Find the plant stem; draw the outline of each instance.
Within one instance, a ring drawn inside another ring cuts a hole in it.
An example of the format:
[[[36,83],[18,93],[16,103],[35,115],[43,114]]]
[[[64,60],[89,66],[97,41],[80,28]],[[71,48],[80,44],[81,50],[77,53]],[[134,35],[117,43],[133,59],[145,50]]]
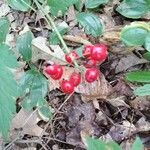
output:
[[[43,8],[39,3],[37,0],[34,0],[35,4],[37,5],[38,9],[42,11],[43,15],[44,14],[49,25],[51,25],[54,30],[56,33],[64,48],[64,52],[66,53],[70,53],[70,51],[67,46],[61,35],[58,30],[52,18],[51,17]],[[79,68],[79,66],[77,62],[77,61],[72,59],[75,66],[75,67]]]

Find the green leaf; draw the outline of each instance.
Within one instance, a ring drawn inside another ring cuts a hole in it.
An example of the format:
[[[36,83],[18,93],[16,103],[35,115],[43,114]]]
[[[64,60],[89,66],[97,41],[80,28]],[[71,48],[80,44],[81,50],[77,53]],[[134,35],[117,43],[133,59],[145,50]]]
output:
[[[145,52],[143,56],[146,60],[150,61],[150,52],[146,52],[146,54]]]
[[[24,61],[30,61],[32,57],[32,43],[31,45],[33,37],[33,36],[31,31],[29,31],[19,36],[16,43],[17,50],[19,51],[22,56]]]
[[[85,142],[87,146],[87,150],[106,150],[106,144],[100,140],[96,139],[94,139],[89,137],[85,139]]]
[[[122,29],[121,34],[121,40],[128,46],[140,46],[144,44],[145,43],[145,39],[148,33],[148,31],[144,28],[137,25],[138,26],[134,25],[132,26],[131,24],[131,26],[127,26]]]
[[[144,148],[144,147],[141,140],[139,140],[141,139],[137,137],[135,141],[132,146],[131,150],[143,150]]]
[[[96,16],[94,14],[82,12],[83,13],[78,13],[77,16],[76,15],[78,21],[81,26],[83,26],[83,27],[85,31],[85,33],[90,35],[90,34],[94,36],[95,37],[100,36],[102,34],[103,30],[103,25],[101,20]]]
[[[86,0],[85,4],[86,8],[91,8],[89,9],[95,8],[102,4],[106,4],[109,0]]]
[[[150,84],[147,84],[141,87],[138,87],[138,88],[134,90],[134,94],[140,96],[146,96],[150,95]]]
[[[22,105],[24,108],[29,110],[36,106],[40,106],[43,105],[44,101],[45,101],[44,96],[45,98],[48,88],[47,81],[41,73],[33,69],[31,70],[30,70],[26,72],[25,73],[20,82],[21,92],[22,90],[22,95],[25,97],[22,103]]]
[[[146,0],[123,0],[121,4],[118,6],[116,10],[122,15],[128,18],[139,18],[146,14],[150,9],[150,1]]]
[[[150,52],[150,32],[149,32],[146,37],[145,40],[144,46],[146,50]]]
[[[116,142],[112,141],[110,142],[108,142],[107,145],[109,147],[108,150],[110,149],[111,150],[122,150],[122,149]]]
[[[38,111],[39,114],[44,121],[49,121],[52,117],[52,111],[51,107],[47,106],[43,106],[39,108]]]
[[[15,101],[18,96],[19,96],[19,92],[17,84],[11,71],[10,68],[14,68],[18,67],[17,61],[15,57],[12,52],[12,51],[7,45],[1,44],[0,47],[0,65],[1,63],[0,68],[0,92],[1,90],[0,95],[0,131],[6,141],[10,125],[11,120],[13,116],[16,111],[16,105]]]
[[[29,7],[30,9],[31,4],[31,0],[15,0],[17,1],[11,0],[7,0],[8,5],[12,8],[16,10],[24,11],[28,11]]]
[[[10,24],[9,20],[5,17],[1,17],[3,18],[0,18],[0,43],[1,43],[5,42],[7,34],[9,30]]]
[[[48,4],[50,7],[50,11],[53,16],[57,16],[59,12],[63,13],[64,14],[67,10],[67,8],[74,4],[78,2],[78,0],[48,0]]]
[[[126,79],[133,82],[139,82],[146,83],[150,83],[150,71],[134,71],[136,72],[131,72],[126,74]]]
[[[60,44],[60,41],[55,31],[53,31],[50,35],[49,42],[50,44],[55,45]],[[67,33],[68,29],[63,27],[59,27],[57,28],[59,32],[62,36],[66,33]]]
[[[82,47],[77,48],[75,51],[79,57],[79,58],[82,57],[83,57],[82,51],[83,53],[83,47],[85,46],[80,46]]]

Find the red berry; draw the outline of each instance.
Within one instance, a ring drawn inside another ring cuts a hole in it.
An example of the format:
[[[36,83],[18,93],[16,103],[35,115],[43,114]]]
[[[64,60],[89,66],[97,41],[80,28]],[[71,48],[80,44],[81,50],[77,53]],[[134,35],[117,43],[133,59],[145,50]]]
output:
[[[97,62],[98,61],[91,59],[89,60],[85,63],[84,64],[85,67],[88,68],[95,67],[97,63]]]
[[[83,49],[82,53],[85,58],[89,58],[91,56],[92,48],[93,50],[93,45],[86,45]]]
[[[65,57],[65,58],[68,63],[72,63],[74,59],[77,59],[78,57],[77,53],[74,51],[73,50],[70,54],[66,54]]]
[[[91,54],[91,58],[98,61],[104,61],[106,59],[107,55],[107,49],[106,45],[102,44],[98,44],[94,46],[92,51]]]
[[[60,87],[61,91],[67,94],[71,94],[74,90],[74,86],[72,82],[67,80],[64,80],[60,83]]]
[[[62,66],[61,66],[57,64],[53,64],[55,65],[48,66],[46,67],[45,72],[50,75],[51,78],[55,80],[57,80],[61,78],[63,74],[63,70]]]
[[[85,80],[90,83],[95,81],[95,79],[96,81],[99,76],[99,70],[95,68],[90,68],[86,70],[85,75]]]
[[[81,77],[80,73],[75,72],[71,74],[73,75],[70,76],[70,80],[68,80],[72,83],[73,83],[74,86],[78,86],[79,85],[81,81]]]
[[[62,67],[60,65],[54,64],[52,65],[50,65],[45,68],[45,72],[50,75],[55,75],[59,73],[60,72],[62,72]]]

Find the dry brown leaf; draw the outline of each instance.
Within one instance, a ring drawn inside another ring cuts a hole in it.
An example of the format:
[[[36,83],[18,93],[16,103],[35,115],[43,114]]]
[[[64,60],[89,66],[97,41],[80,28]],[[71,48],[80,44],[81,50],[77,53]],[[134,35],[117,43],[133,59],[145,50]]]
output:
[[[16,131],[21,129],[22,134],[28,134],[34,136],[40,136],[43,131],[43,129],[36,124],[42,119],[40,118],[39,117],[37,111],[27,111],[22,108],[14,118],[13,118],[10,131],[10,138],[14,139],[12,137],[16,136],[16,133],[14,132],[18,132]]]
[[[131,67],[139,64],[147,63],[148,61],[144,59],[139,58],[135,55],[131,53],[132,54],[130,54],[125,57],[121,58],[116,68],[116,73],[118,73],[124,71],[125,71]]]
[[[67,64],[66,63],[63,50],[61,49],[59,45],[48,45],[46,38],[40,37],[36,37],[38,38],[33,39],[32,43],[33,47],[33,54],[32,61],[35,62],[40,59],[43,59],[48,61],[49,60],[50,60],[56,63],[61,63],[61,65]]]
[[[109,96],[107,95],[110,95],[112,91],[112,89],[110,85],[106,79],[105,78],[103,74],[101,74],[100,78],[96,81],[92,83],[82,82],[75,90],[76,92],[81,93],[84,100],[85,101],[93,100],[96,99],[105,99]]]
[[[123,96],[120,96],[122,97],[118,97],[113,99],[107,99],[108,102],[115,107],[118,107],[123,106],[129,108],[131,107],[129,105],[125,103],[125,99],[127,99]]]
[[[4,5],[3,3],[0,7],[0,18],[3,16],[7,15],[9,13],[10,9],[8,5],[4,3]]]

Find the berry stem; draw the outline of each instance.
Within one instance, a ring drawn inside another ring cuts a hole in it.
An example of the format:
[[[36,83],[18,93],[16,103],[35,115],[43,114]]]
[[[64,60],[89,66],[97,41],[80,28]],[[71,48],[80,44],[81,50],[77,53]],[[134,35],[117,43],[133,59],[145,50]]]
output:
[[[44,9],[39,3],[37,0],[34,0],[35,3],[39,10],[41,10],[44,15],[49,26],[53,26],[52,27],[56,33],[64,48],[63,51],[66,53],[70,53],[70,51],[67,46],[61,35],[58,30],[52,18],[51,17]],[[76,60],[73,60],[73,62],[75,66],[75,67],[79,68],[79,66]]]

